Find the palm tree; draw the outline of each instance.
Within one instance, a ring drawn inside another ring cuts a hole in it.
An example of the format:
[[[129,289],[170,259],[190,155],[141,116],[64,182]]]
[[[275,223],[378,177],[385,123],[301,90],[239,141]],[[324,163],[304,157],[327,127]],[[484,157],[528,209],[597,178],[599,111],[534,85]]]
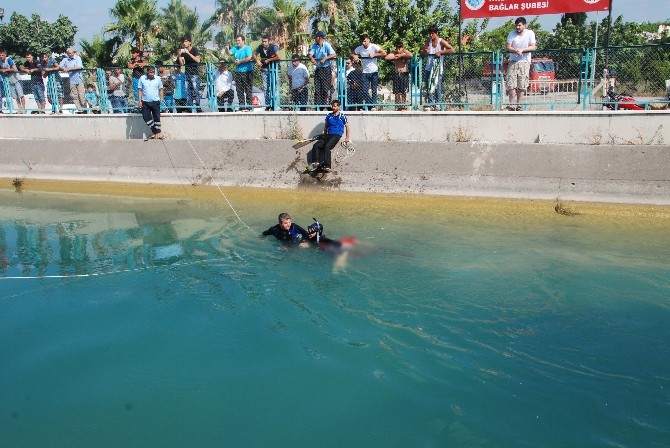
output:
[[[161,8],[161,13],[158,24],[158,30],[157,37],[159,42],[156,46],[155,53],[158,59],[165,61],[170,60],[180,46],[184,36],[190,36],[194,47],[198,48],[200,55],[206,59],[214,59],[205,51],[204,45],[212,39],[211,27],[209,23],[201,24],[196,10],[191,10],[184,4],[182,0],[171,0],[167,7]]]
[[[278,44],[281,48],[285,48],[288,54],[297,53],[299,48],[309,42],[310,38],[310,34],[308,31],[309,18],[310,14],[306,8],[306,2],[302,2],[297,4],[292,0],[274,0],[272,8],[269,8],[261,14],[262,24],[267,25],[263,28],[263,32],[270,35],[271,39]]]
[[[143,53],[146,47],[152,43],[154,37],[157,33],[157,21],[158,17],[155,0],[118,0],[116,4],[110,11],[110,15],[116,21],[105,26],[105,32],[113,33],[124,41],[130,39],[135,46]]]
[[[90,42],[86,40],[82,39],[80,43],[82,50],[82,59],[85,65],[91,67],[110,67],[113,63],[113,57],[117,48],[121,43],[118,37],[114,37],[105,41],[101,35],[95,35]]]
[[[340,17],[350,17],[354,14],[355,9],[353,0],[317,0],[315,7],[311,10],[312,28],[312,32],[322,31],[331,36],[335,34]]]
[[[210,19],[210,23],[215,23],[221,26],[223,33],[228,36],[235,36],[240,35],[249,30],[251,26],[257,22],[261,9],[257,4],[257,0],[216,0],[217,7]]]

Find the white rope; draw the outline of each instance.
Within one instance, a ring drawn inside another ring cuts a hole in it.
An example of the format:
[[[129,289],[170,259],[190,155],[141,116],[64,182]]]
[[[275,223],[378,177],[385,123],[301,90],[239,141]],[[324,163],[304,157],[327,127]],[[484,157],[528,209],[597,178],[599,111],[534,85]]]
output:
[[[181,127],[178,121],[172,112],[168,109],[166,109],[172,118],[175,122],[179,130],[191,149],[194,153],[202,166],[207,173],[209,177],[213,181],[219,192],[222,196],[241,224],[243,224],[248,230],[252,230],[241,218],[223,191],[220,185],[216,180],[211,172],[204,163],[202,159],[199,154],[193,146]],[[165,146],[165,147],[167,151],[167,146]]]
[[[346,142],[343,141],[339,143],[341,147],[346,149],[346,152],[344,156],[340,158],[339,153],[339,148],[340,150],[339,146],[336,152],[335,159],[335,160],[339,162],[344,160],[354,155],[355,153],[355,149],[354,145],[352,141]]]
[[[224,260],[227,258],[219,258],[204,260],[198,260],[190,262],[179,262],[167,265],[156,265],[137,268],[114,271],[101,272],[82,274],[45,275],[29,276],[12,276],[0,277],[0,281],[5,280],[27,280],[50,279],[61,279],[84,278],[100,277],[127,273],[147,271],[149,270],[161,268],[170,268],[178,266],[187,266]]]

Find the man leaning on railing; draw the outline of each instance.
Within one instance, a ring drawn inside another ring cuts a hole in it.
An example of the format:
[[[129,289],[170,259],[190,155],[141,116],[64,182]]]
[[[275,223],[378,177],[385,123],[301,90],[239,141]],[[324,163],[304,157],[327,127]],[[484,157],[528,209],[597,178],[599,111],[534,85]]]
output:
[[[198,49],[192,46],[192,41],[190,36],[185,36],[182,41],[183,46],[179,51],[178,64],[185,66],[185,75],[186,87],[188,96],[187,101],[187,105],[192,107],[196,111],[200,111],[200,82],[199,65],[201,61],[199,54]]]
[[[265,107],[265,111],[273,110],[272,97],[270,75],[270,69],[274,67],[279,67],[278,62],[280,60],[279,47],[274,43],[270,42],[269,36],[263,36],[261,45],[259,45],[255,51],[253,56],[257,66],[261,68],[261,73],[264,87]],[[275,79],[279,79],[278,75]]]
[[[31,52],[26,52],[25,54],[26,62],[19,68],[24,72],[30,75],[31,91],[39,110],[37,111],[33,111],[33,113],[45,113],[45,105],[46,101],[45,96],[45,88],[42,76],[42,68],[40,63]]]
[[[312,64],[316,66],[314,78],[314,103],[318,106],[327,106],[331,84],[332,71],[331,67],[332,61],[337,55],[334,49],[325,39],[325,34],[320,31],[314,35],[315,42],[311,47],[309,53],[309,58]]]

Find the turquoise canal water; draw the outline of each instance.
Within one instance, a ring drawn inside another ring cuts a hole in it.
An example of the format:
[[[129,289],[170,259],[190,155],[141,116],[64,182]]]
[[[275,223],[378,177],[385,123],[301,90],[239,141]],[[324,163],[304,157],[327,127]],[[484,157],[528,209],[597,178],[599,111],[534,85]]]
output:
[[[670,242],[667,216],[586,212],[575,216],[558,215],[549,207],[513,202],[452,202],[436,199],[339,196],[252,192],[230,195],[243,224],[222,201],[185,199],[150,200],[5,192],[0,195],[0,446],[9,447],[490,447],[658,447],[670,445]],[[305,226],[316,216],[330,237],[356,236],[361,240],[344,268],[334,268],[334,255],[314,249],[283,250],[275,241],[257,237],[284,210]]]

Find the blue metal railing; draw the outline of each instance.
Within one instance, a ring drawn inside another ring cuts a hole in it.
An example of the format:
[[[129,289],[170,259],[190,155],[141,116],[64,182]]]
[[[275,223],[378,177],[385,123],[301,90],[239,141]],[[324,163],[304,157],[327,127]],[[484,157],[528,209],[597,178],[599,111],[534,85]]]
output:
[[[263,72],[255,68],[252,93],[259,101],[253,107],[279,111],[319,110],[328,108],[332,99],[339,99],[345,109],[376,110],[419,110],[425,107],[436,110],[502,110],[508,105],[505,89],[507,54],[501,51],[481,53],[455,53],[436,58],[415,55],[409,62],[409,81],[405,92],[393,88],[395,66],[393,61],[378,59],[379,87],[376,92],[378,100],[374,102],[364,99],[374,97],[375,91],[362,95],[360,90],[354,91],[347,76],[344,57],[333,61],[331,89],[324,98],[315,99],[313,68],[307,59],[303,61],[310,72],[306,103],[293,97],[289,78],[290,60],[280,60]],[[616,83],[618,91],[631,90],[638,82],[643,84],[643,92],[635,101],[644,108],[668,104],[669,100],[665,90],[665,80],[670,78],[670,73],[662,72],[670,55],[670,45],[549,50],[540,50],[533,53],[530,86],[523,100],[523,108],[538,110],[619,108],[608,95],[608,85]],[[52,113],[73,112],[77,107],[67,74],[52,72],[47,76],[44,88]],[[218,64],[208,63],[201,66],[201,106],[197,107],[179,103],[177,86],[174,93],[177,111],[218,111],[216,84]],[[104,113],[120,112],[111,108],[108,77],[110,73],[101,68],[83,70],[84,83],[94,85],[100,100],[99,109]],[[14,114],[17,108],[12,101],[15,92],[7,77],[2,76],[0,87],[6,111]],[[126,81],[125,90],[128,94],[128,107],[121,112],[136,112],[130,70],[124,69]],[[22,74],[21,81],[26,99],[32,92],[32,83]],[[179,67],[161,74],[180,83]],[[230,109],[250,108],[234,101]],[[27,101],[27,111],[39,109]],[[84,112],[93,112],[89,107],[79,107]],[[650,56],[657,62],[648,64]],[[363,75],[359,67],[355,75]],[[437,76],[433,76],[432,69],[437,69]]]

